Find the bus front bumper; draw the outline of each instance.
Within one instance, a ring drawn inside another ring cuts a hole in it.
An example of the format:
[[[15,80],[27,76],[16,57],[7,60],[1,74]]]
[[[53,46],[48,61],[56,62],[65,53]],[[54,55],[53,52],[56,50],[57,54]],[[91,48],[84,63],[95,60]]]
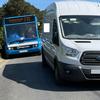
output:
[[[41,47],[37,47],[39,48],[32,48],[28,49],[16,50],[6,50],[6,54],[9,55],[13,55],[26,53],[34,53],[41,52]]]

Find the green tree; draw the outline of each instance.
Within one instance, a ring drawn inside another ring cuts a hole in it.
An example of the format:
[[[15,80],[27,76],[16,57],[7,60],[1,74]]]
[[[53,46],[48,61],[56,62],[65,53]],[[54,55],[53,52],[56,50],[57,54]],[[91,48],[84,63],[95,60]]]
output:
[[[1,46],[3,38],[3,27],[0,27],[0,48],[1,50]]]
[[[2,19],[5,13],[4,14],[4,10],[1,6],[0,11],[0,27],[2,24]]]
[[[0,7],[0,16],[4,16],[5,14],[3,7]]]
[[[15,16],[29,14],[33,14],[38,13],[40,11],[33,6],[27,2],[26,2],[23,0],[10,0],[7,2],[8,3],[3,6],[3,7],[5,11],[6,14],[4,15],[9,16]],[[37,11],[38,11],[38,12],[37,12]]]

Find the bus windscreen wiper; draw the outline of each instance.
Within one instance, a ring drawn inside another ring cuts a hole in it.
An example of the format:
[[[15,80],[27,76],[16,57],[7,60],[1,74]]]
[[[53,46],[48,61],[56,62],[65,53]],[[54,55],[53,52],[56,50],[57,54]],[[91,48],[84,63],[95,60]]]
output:
[[[23,40],[13,40],[15,41],[11,41],[10,44],[17,43],[21,43],[25,41]]]

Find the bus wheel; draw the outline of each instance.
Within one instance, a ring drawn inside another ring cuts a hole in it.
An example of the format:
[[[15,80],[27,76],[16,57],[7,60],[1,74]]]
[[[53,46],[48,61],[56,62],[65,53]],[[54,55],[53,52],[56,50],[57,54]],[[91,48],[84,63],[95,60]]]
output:
[[[5,59],[9,59],[10,57],[8,54],[4,54],[4,57]]]

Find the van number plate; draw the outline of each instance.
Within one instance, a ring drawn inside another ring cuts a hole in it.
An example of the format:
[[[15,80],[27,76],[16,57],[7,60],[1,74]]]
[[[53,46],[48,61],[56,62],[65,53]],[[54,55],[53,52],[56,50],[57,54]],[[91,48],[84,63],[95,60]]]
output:
[[[91,70],[91,74],[100,74],[100,70]]]

